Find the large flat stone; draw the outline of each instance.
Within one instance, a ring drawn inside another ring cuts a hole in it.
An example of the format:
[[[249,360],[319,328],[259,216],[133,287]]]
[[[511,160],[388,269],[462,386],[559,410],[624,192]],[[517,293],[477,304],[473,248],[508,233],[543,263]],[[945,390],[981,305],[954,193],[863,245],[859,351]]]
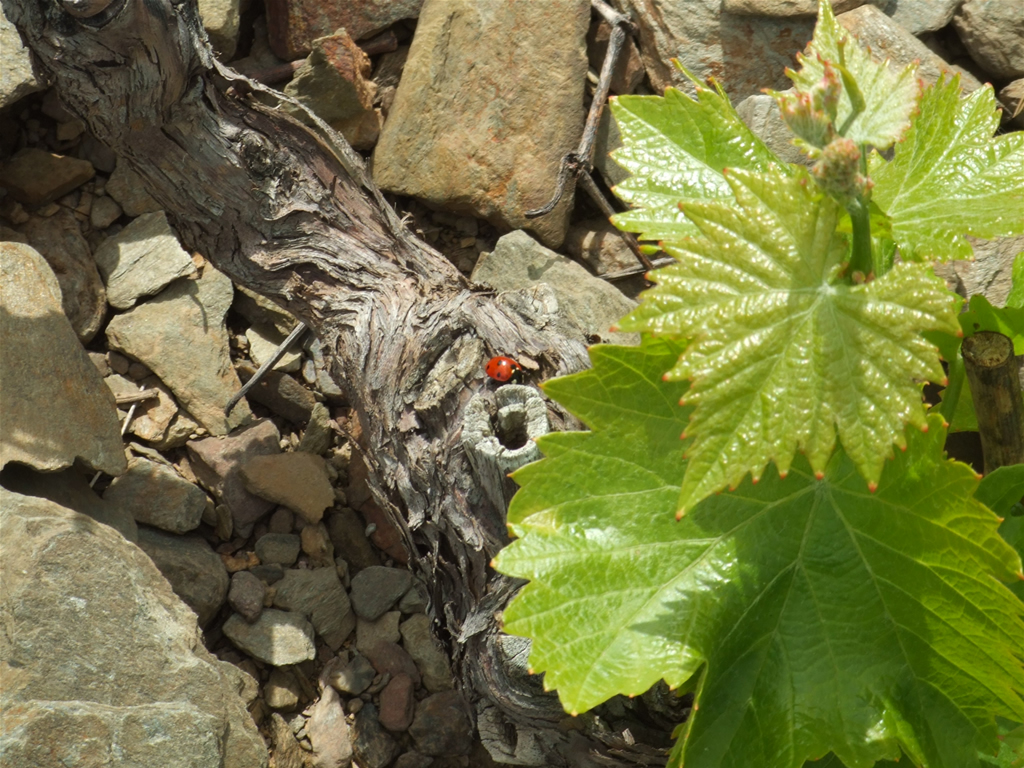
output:
[[[583,122],[583,90],[587,66],[585,42],[591,7],[583,0],[553,0],[541,3],[510,3],[505,0],[428,0],[424,4],[400,84],[374,154],[374,179],[384,190],[420,198],[431,205],[484,218],[505,229],[530,228],[548,245],[558,247],[565,235],[573,196],[567,193],[552,213],[536,219],[525,219],[525,211],[543,206],[552,197],[563,155],[577,147]]]
[[[254,624],[249,624],[239,614],[234,614],[223,624],[223,632],[237,647],[266,663],[281,666],[296,664],[313,659],[315,655],[312,626],[301,614],[273,609],[265,609]]]
[[[31,206],[42,206],[54,201],[93,178],[96,169],[87,161],[52,153],[33,147],[20,149],[0,170],[0,184],[17,200]]]
[[[207,496],[198,486],[182,478],[172,468],[138,457],[130,459],[127,472],[114,480],[104,493],[104,499],[131,513],[135,521],[157,527],[172,533],[186,533],[198,527],[207,501]]]
[[[80,458],[89,466],[117,476],[126,466],[114,398],[80,344],[74,330],[62,310],[60,289],[53,271],[39,253],[25,244],[0,242],[0,360],[0,463],[0,467],[13,460],[46,471],[64,469]]]
[[[14,25],[9,22],[0,9],[0,109],[12,104],[32,92],[41,90],[44,86],[35,76],[28,50],[23,46],[20,35]]]
[[[354,40],[361,40],[384,30],[399,20],[417,17],[424,0],[267,0],[266,5],[270,46],[275,54],[285,60],[298,59],[310,52],[313,40],[332,34],[343,27]]]
[[[338,649],[355,628],[356,620],[350,606],[350,601],[333,566],[309,570],[286,569],[283,579],[275,584],[274,607],[299,612],[309,619],[318,635],[334,650]]]
[[[177,594],[197,615],[200,626],[205,626],[216,614],[226,599],[230,581],[224,563],[205,540],[197,536],[179,536],[143,526],[139,530],[138,546],[149,556]]]
[[[321,521],[324,511],[334,503],[334,493],[322,458],[305,452],[260,455],[250,459],[241,467],[241,474],[249,491],[262,498],[285,506],[301,515],[309,523],[314,524]]]

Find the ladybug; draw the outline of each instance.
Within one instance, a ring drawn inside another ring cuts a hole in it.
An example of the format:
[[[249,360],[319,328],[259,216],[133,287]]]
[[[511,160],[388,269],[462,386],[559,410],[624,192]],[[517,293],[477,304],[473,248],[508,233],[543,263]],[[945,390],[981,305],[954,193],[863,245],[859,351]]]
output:
[[[517,382],[522,378],[522,367],[514,360],[505,356],[497,356],[488,361],[485,367],[486,374],[492,379],[500,383]]]

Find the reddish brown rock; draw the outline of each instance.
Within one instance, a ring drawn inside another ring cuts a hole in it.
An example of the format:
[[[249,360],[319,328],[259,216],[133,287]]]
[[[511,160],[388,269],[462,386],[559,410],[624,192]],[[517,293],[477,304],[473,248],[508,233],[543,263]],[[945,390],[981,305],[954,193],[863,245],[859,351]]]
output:
[[[376,87],[370,79],[371,65],[369,58],[354,42],[346,30],[342,29],[335,34],[316,39],[312,45],[312,50],[307,60],[296,73],[294,78],[284,89],[285,93],[306,106],[328,123],[351,119],[371,110]]]
[[[365,650],[365,654],[376,671],[380,674],[389,674],[393,677],[400,675],[408,676],[416,684],[420,684],[421,676],[412,657],[398,644],[390,642],[380,642]]]
[[[414,685],[412,680],[407,674],[398,674],[381,690],[379,717],[381,724],[390,731],[404,731],[408,729],[413,719],[415,704],[413,693]]]
[[[87,161],[55,154],[34,148],[25,148],[16,153],[0,170],[0,183],[14,199],[31,206],[41,206],[54,201],[93,178],[95,171],[91,163]]]
[[[267,0],[266,6],[270,46],[276,55],[289,61],[299,58],[310,52],[313,40],[332,34],[343,27],[354,40],[368,38],[402,19],[415,18],[419,13],[424,0]]]
[[[309,523],[318,523],[322,517],[325,509],[333,504],[334,495],[322,457],[302,452],[256,456],[241,466],[241,474],[247,489],[261,498],[285,506],[301,515]]]

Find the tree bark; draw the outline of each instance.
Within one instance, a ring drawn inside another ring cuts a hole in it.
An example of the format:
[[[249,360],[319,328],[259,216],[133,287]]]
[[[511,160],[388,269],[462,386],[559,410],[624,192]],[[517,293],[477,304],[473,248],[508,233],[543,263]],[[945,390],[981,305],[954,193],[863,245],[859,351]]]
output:
[[[488,569],[490,560],[507,541],[504,508],[498,508],[477,485],[460,441],[464,405],[486,387],[482,363],[493,354],[523,355],[538,361],[540,378],[572,372],[588,365],[583,339],[563,337],[546,311],[543,292],[497,295],[472,286],[443,256],[410,234],[370,179],[359,156],[334,131],[310,114],[307,127],[276,107],[285,97],[220,65],[211,54],[192,0],[2,0],[5,12],[34,54],[38,73],[54,87],[64,105],[143,179],[150,194],[167,212],[186,247],[200,252],[234,281],[275,299],[312,328],[331,356],[332,372],[361,422],[374,500],[401,531],[410,564],[430,587],[436,634],[449,651],[457,684],[466,697],[491,753],[524,765],[596,765],[663,762],[665,754],[604,728],[585,732],[557,727],[565,712],[532,678],[520,673],[523,646],[499,634],[497,617],[518,585]],[[564,428],[565,415],[552,410],[551,429]]]

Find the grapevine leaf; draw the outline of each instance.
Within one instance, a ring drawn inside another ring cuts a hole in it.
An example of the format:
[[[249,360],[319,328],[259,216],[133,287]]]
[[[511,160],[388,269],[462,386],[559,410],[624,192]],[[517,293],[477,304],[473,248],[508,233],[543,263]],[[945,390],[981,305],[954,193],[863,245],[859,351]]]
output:
[[[906,131],[919,94],[914,64],[897,72],[890,68],[888,61],[879,64],[872,59],[870,53],[859,46],[836,20],[829,0],[819,0],[819,14],[813,37],[805,52],[797,56],[801,69],[797,72],[787,72],[799,92],[809,95],[830,79],[828,68],[833,67],[840,71],[842,90],[835,112],[834,124],[837,133],[859,145],[867,144],[883,150],[892,145]],[[784,94],[777,94],[784,118],[789,101]]]
[[[997,534],[998,518],[974,497],[977,478],[968,466],[942,459],[944,432],[936,416],[928,433],[911,433],[907,450],[887,465],[875,495],[866,494],[851,461],[839,451],[820,482],[805,460],[797,459],[787,479],[769,472],[760,483],[707,499],[677,524],[672,519],[686,410],[673,405],[686,384],[662,381],[658,372],[682,351],[677,341],[645,339],[641,347],[595,347],[592,370],[548,383],[546,391],[595,428],[593,432],[549,435],[538,441],[547,458],[515,473],[521,486],[508,513],[517,540],[499,554],[495,564],[505,574],[530,580],[504,613],[505,631],[532,638],[531,664],[571,712],[582,712],[617,694],[639,694],[661,677],[673,687],[699,675],[694,710],[681,732],[673,764],[696,768],[796,768],[831,751],[850,768],[862,768],[905,752],[915,764],[938,768],[978,766],[976,750],[997,753],[996,714],[1021,721],[1024,687],[1020,640],[1024,633],[1024,606],[999,582],[1017,578],[1021,561]]]
[[[1014,506],[1019,504],[1024,496],[1024,464],[999,467],[985,475],[974,496],[1000,517],[1009,516]]]
[[[1004,306],[1017,309],[1024,308],[1024,251],[1022,251],[1015,256],[1012,268],[1012,279],[1011,288]]]
[[[898,145],[891,163],[873,153],[869,163],[869,174],[875,184],[872,199],[892,220],[892,235],[900,247],[902,257],[928,261],[972,258],[972,248],[962,235],[990,238],[1024,233],[1024,131],[992,138],[1000,122],[991,85],[983,87],[960,99],[959,77],[940,81],[922,93],[919,113],[902,143]]]
[[[622,329],[693,339],[669,376],[693,380],[686,401],[697,406],[687,433],[695,438],[682,487],[679,509],[686,510],[708,495],[740,481],[748,471],[757,479],[770,460],[785,474],[798,450],[806,453],[815,472],[823,471],[834,446],[837,429],[844,448],[870,483],[875,484],[893,443],[904,446],[904,425],[926,426],[918,380],[944,378],[935,347],[920,336],[922,330],[958,330],[950,296],[943,283],[922,265],[902,264],[865,285],[847,285],[838,276],[847,251],[846,238],[834,230],[840,207],[802,176],[731,171],[727,177],[738,203],[706,202],[685,204],[684,211],[704,234],[665,248],[678,262],[652,274],[657,286],[644,294],[644,302],[619,324]]]
[[[767,169],[773,165],[785,167],[768,147],[745,125],[724,93],[697,85],[697,100],[669,87],[663,96],[619,96],[610,100],[612,113],[617,121],[624,146],[613,153],[616,162],[634,175],[614,187],[616,195],[633,208],[612,218],[619,228],[641,234],[643,240],[674,240],[697,231],[678,208],[682,200],[730,198],[732,193],[721,172],[725,168]]]

